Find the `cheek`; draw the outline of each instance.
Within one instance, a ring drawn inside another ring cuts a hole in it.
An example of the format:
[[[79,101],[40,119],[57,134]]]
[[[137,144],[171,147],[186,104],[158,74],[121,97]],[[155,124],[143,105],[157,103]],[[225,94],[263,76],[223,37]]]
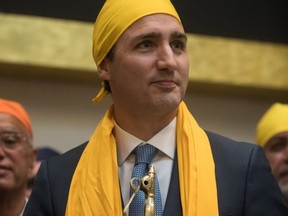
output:
[[[189,68],[189,59],[188,55],[184,55],[186,56],[181,56],[181,58],[178,58],[178,66],[180,66],[182,70],[188,71],[187,72],[188,74]]]
[[[282,158],[280,153],[277,153],[273,154],[270,153],[266,154],[266,155],[269,162],[273,173],[276,173],[282,162]]]
[[[183,81],[188,83],[189,79],[189,65],[188,61],[186,61],[185,59],[183,60],[179,63],[179,71],[181,78],[182,76]]]
[[[24,173],[27,173],[27,175],[31,175],[29,174],[32,173],[33,167],[33,155],[31,153],[27,152],[21,152],[21,154],[18,154],[17,158],[15,158],[15,166],[17,166],[16,169],[17,169],[19,173],[23,173],[24,176]]]
[[[110,81],[116,85],[120,85],[125,87],[126,88],[132,88],[132,86],[136,87],[140,84],[144,82],[144,80],[148,73],[148,71],[147,67],[143,66],[140,65],[135,62],[123,62],[121,65],[120,63],[116,69],[115,67],[112,74],[111,72],[111,79]]]
[[[145,54],[125,53],[124,53],[122,57],[117,59],[117,64],[115,64],[114,70],[128,70],[135,73],[140,70],[146,70],[146,72],[149,68],[151,71],[151,68],[156,67],[156,62],[157,58],[152,53],[151,55]]]

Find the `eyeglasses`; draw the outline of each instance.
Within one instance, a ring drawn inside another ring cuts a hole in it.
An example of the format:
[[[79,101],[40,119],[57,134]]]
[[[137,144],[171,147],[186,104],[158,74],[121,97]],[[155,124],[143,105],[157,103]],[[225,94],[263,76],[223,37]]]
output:
[[[0,134],[0,145],[1,145],[6,149],[13,149],[17,148],[20,144],[27,140],[27,138],[23,136],[16,132],[5,132]]]

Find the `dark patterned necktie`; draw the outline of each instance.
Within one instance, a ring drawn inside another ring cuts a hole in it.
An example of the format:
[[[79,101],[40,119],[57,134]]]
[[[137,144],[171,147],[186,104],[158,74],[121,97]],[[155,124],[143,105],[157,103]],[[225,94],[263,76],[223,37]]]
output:
[[[147,175],[149,167],[150,164],[153,158],[157,151],[157,148],[149,144],[144,144],[146,145],[137,146],[134,151],[135,151],[135,163],[134,168],[132,174],[132,178],[137,177],[137,178],[141,178],[146,175]],[[139,191],[134,198],[129,208],[129,216],[143,216],[144,214],[144,209],[145,197],[144,192],[140,191]],[[162,203],[158,179],[156,174],[155,177],[155,204],[156,208],[155,215],[158,216],[162,216]],[[130,197],[131,197],[134,191],[130,190]]]

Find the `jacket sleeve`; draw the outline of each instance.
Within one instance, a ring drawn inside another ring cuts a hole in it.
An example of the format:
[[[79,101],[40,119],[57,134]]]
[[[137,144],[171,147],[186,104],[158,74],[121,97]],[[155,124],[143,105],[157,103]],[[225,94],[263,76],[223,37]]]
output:
[[[245,204],[244,215],[249,216],[272,216],[288,216],[288,209],[286,205],[283,197],[275,178],[272,174],[270,167],[262,149],[258,146],[255,146],[252,151],[247,172],[246,195]]]

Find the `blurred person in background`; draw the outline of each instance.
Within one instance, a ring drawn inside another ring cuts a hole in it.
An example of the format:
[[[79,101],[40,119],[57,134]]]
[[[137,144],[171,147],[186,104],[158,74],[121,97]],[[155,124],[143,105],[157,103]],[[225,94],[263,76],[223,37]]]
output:
[[[0,216],[17,216],[22,215],[22,212],[27,202],[26,192],[29,180],[33,175],[34,163],[36,159],[36,152],[32,144],[32,138],[33,138],[31,125],[29,117],[26,111],[19,103],[3,99],[0,99]]]
[[[275,103],[266,111],[260,120],[257,126],[256,139],[257,143],[262,146],[264,150],[271,167],[273,173],[288,204],[288,104]]]

